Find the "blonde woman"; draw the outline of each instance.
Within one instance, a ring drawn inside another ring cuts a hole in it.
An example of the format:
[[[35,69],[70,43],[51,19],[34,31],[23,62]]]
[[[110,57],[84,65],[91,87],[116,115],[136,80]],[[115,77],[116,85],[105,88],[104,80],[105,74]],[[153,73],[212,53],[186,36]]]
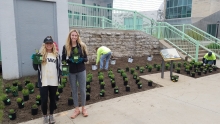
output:
[[[43,59],[42,63],[39,65],[34,64],[33,66],[35,70],[38,70],[38,75],[40,80],[37,82],[39,83],[38,85],[40,89],[41,101],[41,107],[43,115],[43,124],[55,123],[55,121],[53,117],[53,113],[56,106],[56,102],[55,97],[56,99],[56,93],[58,85],[59,83],[60,85],[60,77],[61,73],[60,66],[60,57],[54,44],[53,40],[51,36],[47,36],[44,40],[43,44],[40,50],[40,54],[42,55]],[[48,97],[49,95],[50,102],[49,106],[50,110],[50,115],[47,115],[47,107]]]
[[[84,117],[87,117],[89,115],[84,107],[86,103],[86,71],[84,62],[87,62],[87,49],[85,43],[82,42],[80,38],[79,33],[75,30],[71,30],[69,33],[67,38],[66,43],[63,48],[62,55],[62,61],[67,61],[69,64],[69,79],[72,91],[72,95],[74,103],[75,109],[71,117],[73,119],[77,117],[80,113],[79,105],[78,100],[78,90],[77,83],[78,81],[80,93],[81,99],[82,113]]]

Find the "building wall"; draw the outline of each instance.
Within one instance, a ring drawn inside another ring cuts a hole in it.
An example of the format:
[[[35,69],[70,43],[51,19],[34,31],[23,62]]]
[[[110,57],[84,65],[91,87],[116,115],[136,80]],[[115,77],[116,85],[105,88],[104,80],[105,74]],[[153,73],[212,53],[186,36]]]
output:
[[[85,0],[85,4],[88,5],[94,5],[95,2],[96,6],[98,5],[102,7],[106,7],[108,6],[106,5],[111,3],[113,7],[113,0]],[[82,0],[68,0],[68,2],[70,2],[82,4]]]
[[[19,15],[15,10],[15,5],[17,1],[21,1],[23,2],[26,0],[16,0],[12,1],[12,0],[3,1],[1,0],[0,3],[0,14],[1,20],[0,24],[1,36],[0,38],[1,44],[2,60],[3,78],[8,80],[11,79],[15,79],[23,76],[21,70],[21,66],[24,62],[22,62],[22,57],[25,57],[21,54],[20,53],[20,49],[29,49],[28,58],[33,54],[35,50],[31,50],[29,47],[19,46],[19,43],[23,43],[19,39],[17,35],[18,35],[17,25],[18,25],[16,21],[18,19]],[[51,2],[55,2],[56,3],[56,7],[54,9],[57,19],[56,18],[57,26],[56,24],[57,31],[57,35],[55,39],[57,40],[59,47],[59,49],[62,49],[62,46],[65,44],[65,40],[69,31],[68,21],[68,17],[67,13],[68,11],[67,0],[43,0],[34,2],[44,2],[46,1]],[[28,36],[32,29],[30,26],[29,30],[26,30],[18,33],[22,33],[27,32]],[[29,67],[25,69],[27,69],[27,71],[34,71],[32,66]],[[39,48],[43,41],[44,37],[41,37],[42,40],[38,41],[41,42],[39,46],[36,46],[36,48]],[[34,39],[39,38],[37,33],[31,38]],[[25,61],[25,63],[32,63],[31,57],[29,60]],[[31,9],[31,7],[27,7],[27,9]],[[32,24],[31,20],[28,24]],[[44,32],[43,28],[41,32]],[[47,32],[45,32],[45,35],[47,35]],[[31,18],[34,19],[36,18]],[[46,27],[49,28],[51,27]],[[34,41],[29,41],[32,42]]]

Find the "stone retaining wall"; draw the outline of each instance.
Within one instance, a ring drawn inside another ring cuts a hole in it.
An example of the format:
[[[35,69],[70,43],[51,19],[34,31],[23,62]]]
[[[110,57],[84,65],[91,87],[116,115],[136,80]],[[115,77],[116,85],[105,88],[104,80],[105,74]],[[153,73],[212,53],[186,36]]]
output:
[[[80,35],[82,41],[85,42],[88,48],[89,53],[88,57],[90,61],[94,61],[96,57],[96,55],[95,48],[103,45],[108,47],[112,50],[114,58],[115,57],[135,56],[146,56],[152,54],[159,54],[159,40],[153,37],[152,36],[140,31],[134,31],[120,30],[100,29],[95,29],[79,28],[81,29],[76,29],[79,31]]]

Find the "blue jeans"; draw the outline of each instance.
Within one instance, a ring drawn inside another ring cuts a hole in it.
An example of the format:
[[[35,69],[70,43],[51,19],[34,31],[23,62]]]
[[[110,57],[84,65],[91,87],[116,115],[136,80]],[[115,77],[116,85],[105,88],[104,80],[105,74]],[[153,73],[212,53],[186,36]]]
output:
[[[213,65],[214,63],[214,61],[212,60],[206,60],[205,58],[205,64]]]
[[[106,59],[105,69],[108,70],[109,62],[112,52],[109,52],[109,53],[102,55],[100,59],[100,69],[104,69],[103,68],[104,59]]]

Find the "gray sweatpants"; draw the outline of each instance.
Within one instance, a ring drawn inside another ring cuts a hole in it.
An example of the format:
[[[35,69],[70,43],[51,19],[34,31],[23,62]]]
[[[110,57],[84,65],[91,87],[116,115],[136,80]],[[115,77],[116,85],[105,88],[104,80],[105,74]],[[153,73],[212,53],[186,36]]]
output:
[[[78,73],[71,74],[73,73],[69,73],[69,80],[71,87],[72,91],[72,95],[74,104],[75,107],[79,107],[78,98],[78,89],[77,82],[78,82],[80,90],[81,100],[81,105],[84,106],[85,106],[86,102],[86,70],[83,71]]]

